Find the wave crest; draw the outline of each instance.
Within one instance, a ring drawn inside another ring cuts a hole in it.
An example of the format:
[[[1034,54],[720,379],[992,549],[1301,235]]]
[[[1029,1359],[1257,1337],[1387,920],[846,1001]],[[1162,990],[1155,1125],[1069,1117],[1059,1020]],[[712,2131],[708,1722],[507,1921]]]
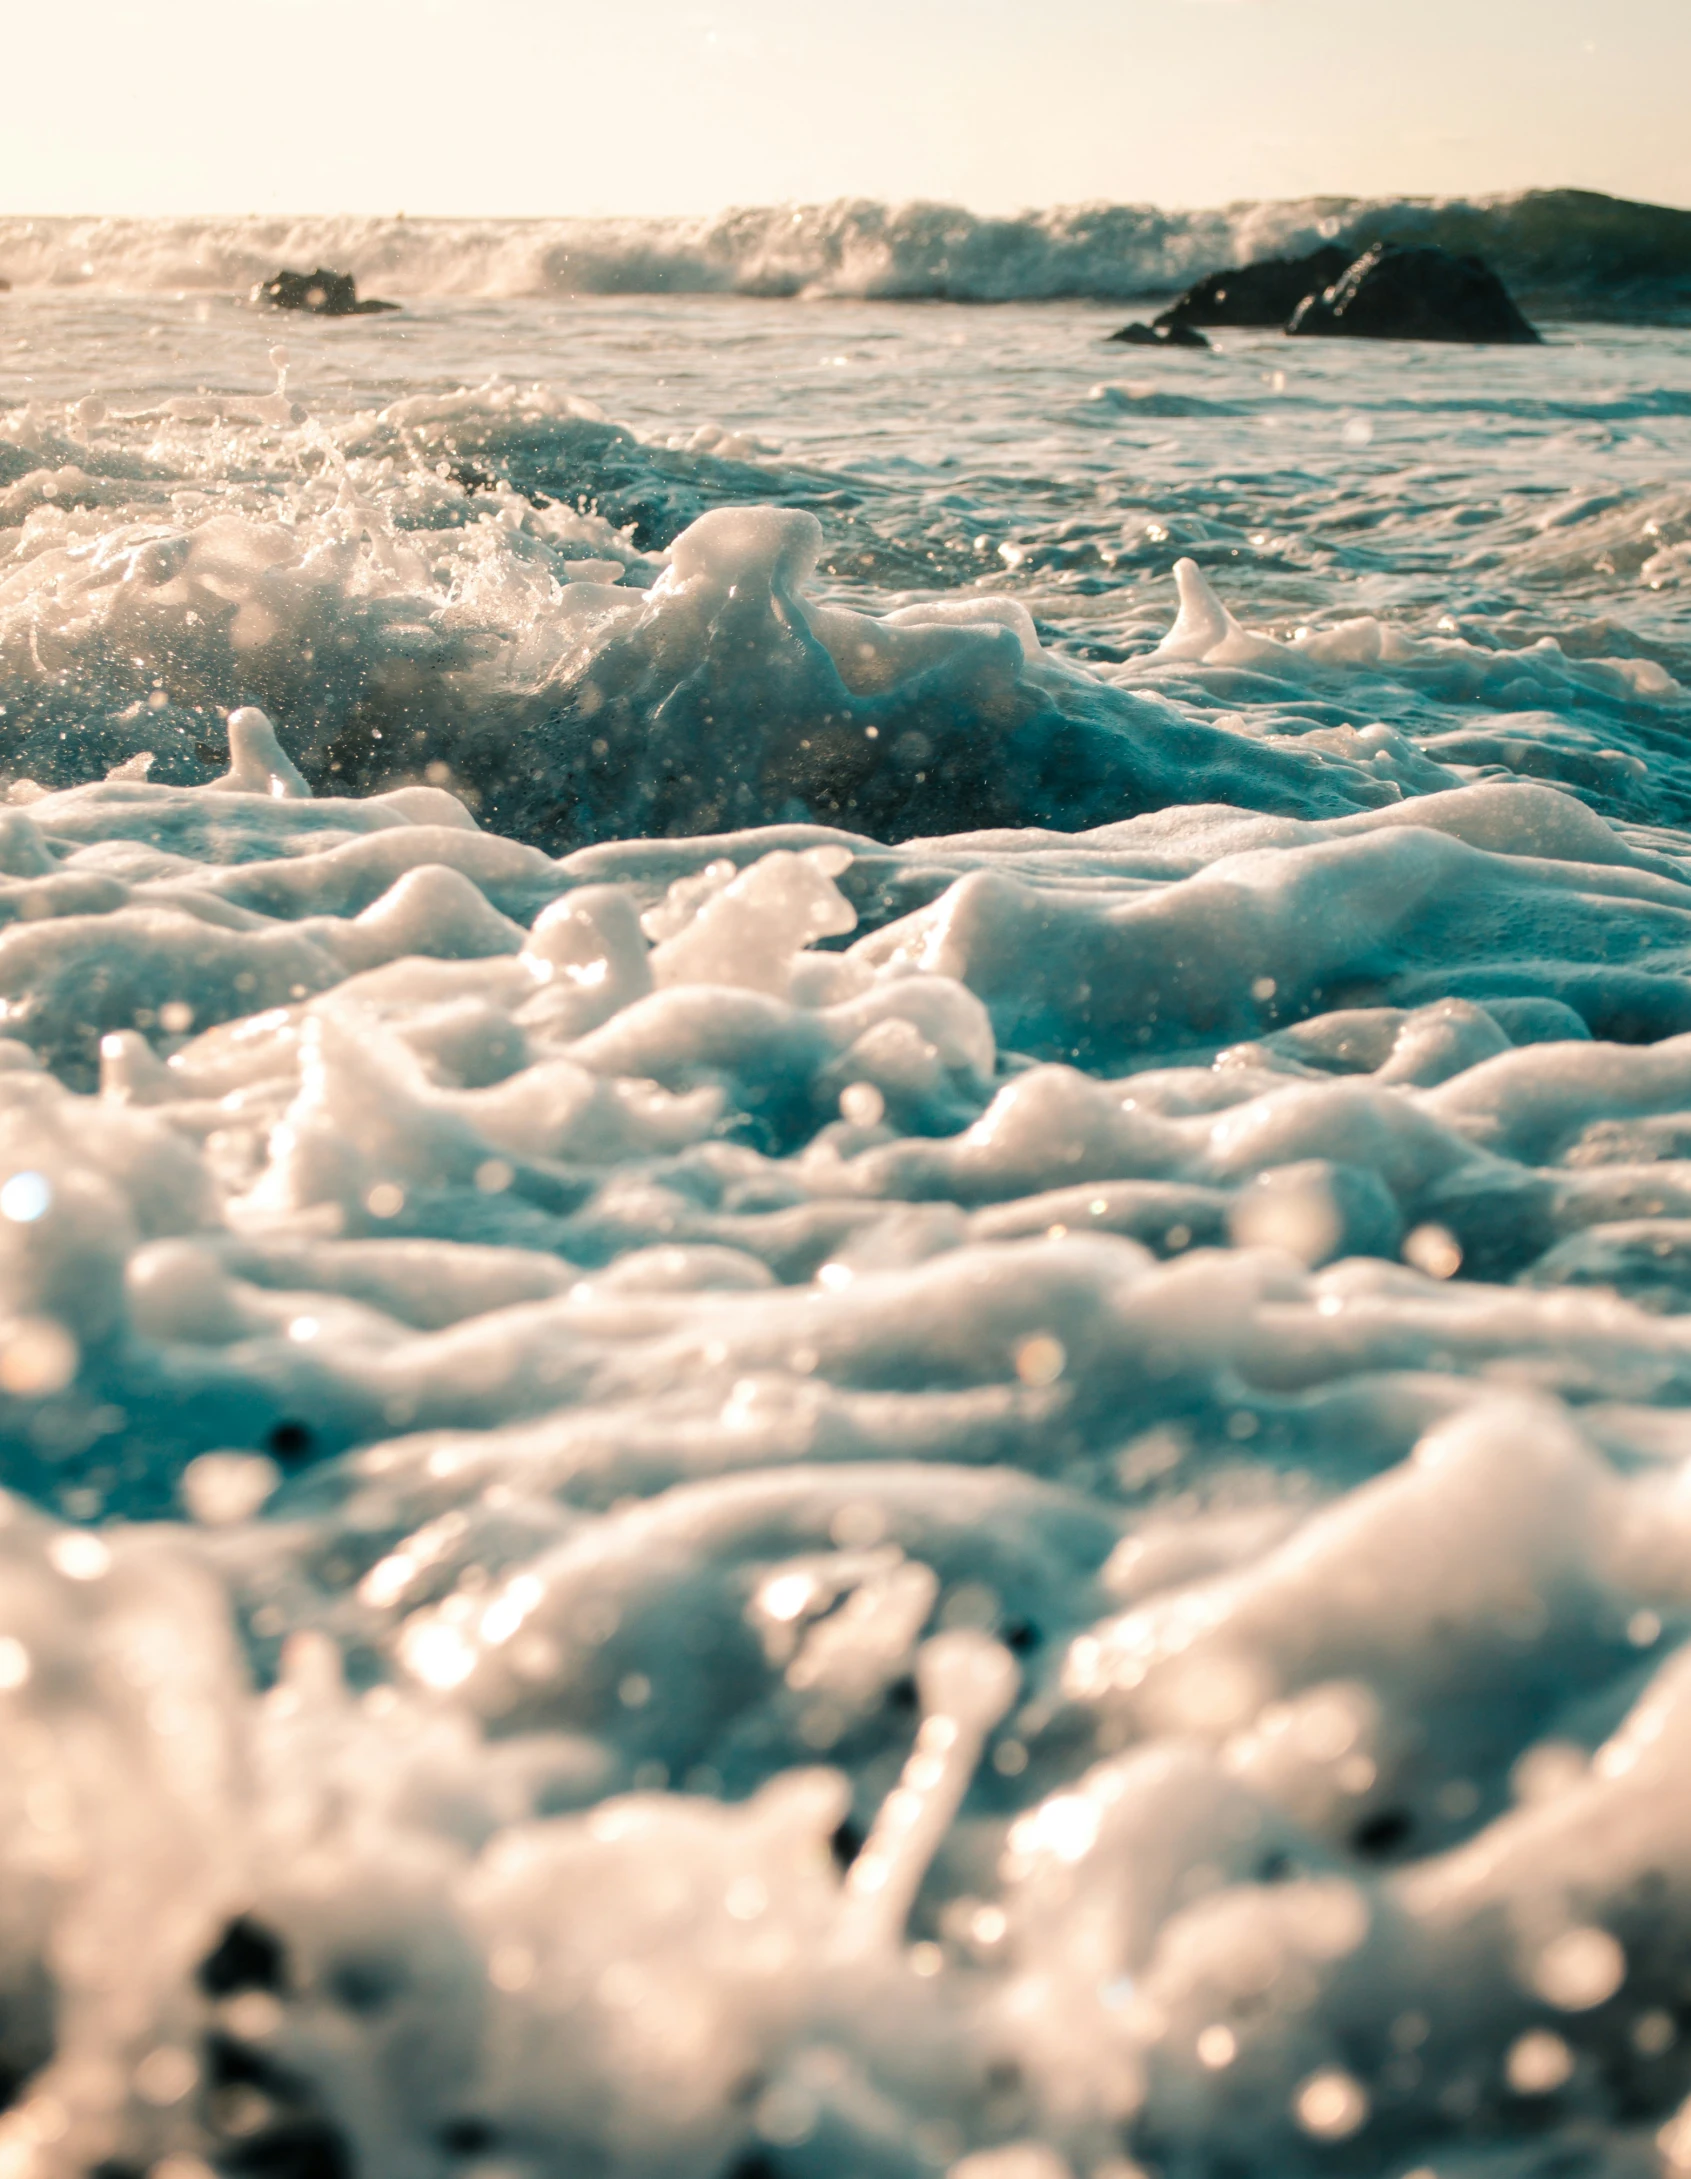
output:
[[[848,199],[817,206],[747,208],[677,219],[440,220],[393,217],[0,220],[0,271],[18,287],[107,286],[139,290],[245,290],[284,263],[329,263],[351,270],[367,290],[407,299],[675,293],[985,302],[1071,298],[1119,300],[1173,291],[1222,266],[1308,250],[1333,239],[1362,246],[1383,236],[1434,242],[1484,255],[1529,303],[1586,314],[1662,316],[1691,312],[1691,212],[1562,189],[1474,199],[1310,198],[1183,212],[1142,205],[1088,204],[988,218],[951,205]]]

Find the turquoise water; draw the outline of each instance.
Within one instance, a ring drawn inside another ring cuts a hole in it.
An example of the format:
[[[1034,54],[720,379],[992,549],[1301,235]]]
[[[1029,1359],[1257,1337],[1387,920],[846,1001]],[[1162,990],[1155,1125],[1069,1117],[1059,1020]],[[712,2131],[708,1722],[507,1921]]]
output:
[[[1208,356],[1112,348],[1119,305],[418,294],[392,319],[279,323],[217,293],[102,286],[12,292],[0,316],[0,1371],[1,1524],[0,2149],[22,2171],[813,2179],[1678,2168],[1684,2054],[1691,1222],[1689,334],[1550,319],[1542,350],[1433,351],[1221,333]]]

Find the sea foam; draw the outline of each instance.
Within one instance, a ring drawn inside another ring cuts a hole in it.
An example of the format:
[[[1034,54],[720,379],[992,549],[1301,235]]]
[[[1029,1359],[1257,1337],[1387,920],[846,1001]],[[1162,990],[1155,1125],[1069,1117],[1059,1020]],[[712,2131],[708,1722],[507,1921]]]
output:
[[[1253,335],[1096,396],[1101,310],[956,311],[686,304],[510,305],[274,333],[234,304],[17,292],[33,384],[0,421],[0,2160],[18,2174],[529,2179],[1134,2179],[1137,2174],[1681,2169],[1686,2150],[1691,1402],[1691,870],[1683,353],[1674,336],[1601,333],[1508,357],[1300,356]],[[486,330],[569,349],[571,377],[485,379]]]

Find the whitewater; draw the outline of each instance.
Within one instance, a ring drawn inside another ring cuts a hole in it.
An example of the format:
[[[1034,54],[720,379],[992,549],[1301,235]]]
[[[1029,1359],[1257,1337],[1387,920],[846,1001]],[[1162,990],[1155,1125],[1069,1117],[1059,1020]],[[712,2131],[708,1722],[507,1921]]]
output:
[[[837,297],[995,302],[1084,298],[1113,300],[1175,291],[1214,269],[1343,242],[1358,252],[1381,238],[1481,254],[1527,302],[1598,317],[1691,320],[1691,212],[1562,187],[1480,197],[1251,199],[1204,211],[1097,202],[988,218],[954,204],[849,198],[821,204],[741,207],[710,216],[660,218],[452,219],[398,215],[273,218],[0,217],[0,276],[20,285],[158,292],[243,290],[269,277],[281,263],[328,264],[412,298],[735,293],[768,298]]]
[[[1112,348],[1116,296],[1225,262],[1238,222],[1116,277],[1021,286],[996,308],[863,269],[790,212],[741,217],[775,276],[645,277],[540,277],[535,240],[389,222],[367,257],[322,231],[35,221],[0,230],[0,774],[0,2168],[11,2179],[1520,2179],[1691,2171],[1691,512],[1691,331],[1553,310],[1542,349],[1446,350],[1219,331],[1208,355]],[[283,259],[346,264],[401,312],[335,323],[262,315],[241,296]],[[1259,250],[1350,212],[1254,211]]]

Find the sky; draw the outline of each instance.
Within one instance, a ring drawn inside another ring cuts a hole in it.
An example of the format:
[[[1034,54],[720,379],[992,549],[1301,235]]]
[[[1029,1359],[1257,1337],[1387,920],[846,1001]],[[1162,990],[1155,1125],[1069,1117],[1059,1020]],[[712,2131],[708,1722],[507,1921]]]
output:
[[[1689,0],[717,0],[14,0],[4,41],[10,85],[0,137],[0,214],[382,213],[500,215],[710,212],[734,203],[811,202],[847,195],[956,201],[987,212],[1100,199],[1196,206],[1255,196],[1464,193],[1566,184],[1691,206],[1691,135],[1682,118],[1691,60]]]

